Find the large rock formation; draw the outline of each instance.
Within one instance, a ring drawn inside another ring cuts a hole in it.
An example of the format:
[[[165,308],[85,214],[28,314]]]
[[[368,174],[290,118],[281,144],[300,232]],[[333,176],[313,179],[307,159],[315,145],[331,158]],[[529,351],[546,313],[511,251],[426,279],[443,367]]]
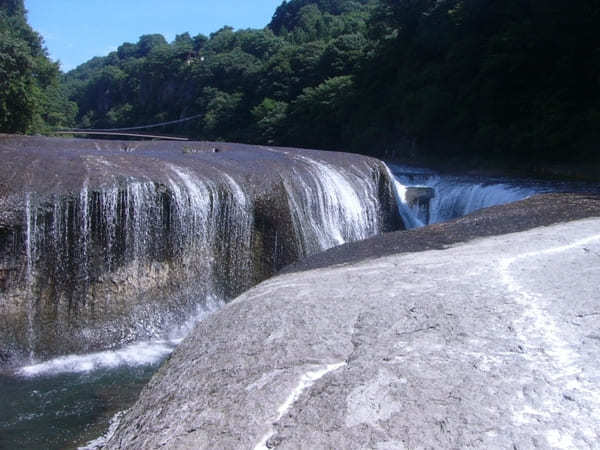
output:
[[[145,337],[157,337],[188,318],[209,299],[228,300],[299,258],[344,243],[402,227],[385,165],[374,159],[355,155],[304,150],[195,142],[148,142],[102,141],[0,136],[0,357],[0,365],[15,364],[24,357],[43,358],[61,353],[111,347]]]
[[[257,285],[197,326],[150,382],[108,441],[107,448],[255,449],[276,448],[286,449],[521,448],[595,448],[599,440],[600,391],[598,329],[598,284],[600,280],[600,219],[580,217],[600,215],[600,200],[597,196],[549,195],[486,210],[449,224],[384,235],[329,251],[329,268],[317,256],[293,270]],[[515,219],[511,225],[496,224],[503,216]],[[488,237],[448,246],[479,235]],[[568,219],[581,219],[567,223],[549,224]],[[513,234],[489,236],[502,230]]]

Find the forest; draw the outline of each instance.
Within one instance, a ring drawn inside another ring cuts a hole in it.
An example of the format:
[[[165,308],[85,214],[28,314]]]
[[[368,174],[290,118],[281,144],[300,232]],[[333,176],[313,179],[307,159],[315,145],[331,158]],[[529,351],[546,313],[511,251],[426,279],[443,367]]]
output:
[[[64,75],[48,57],[39,35],[28,26],[22,0],[0,0],[0,132],[48,134],[61,127],[105,129],[135,126],[195,117],[189,121],[152,130],[158,132],[205,140],[217,140],[350,151],[401,160],[444,161],[474,166],[531,167],[546,163],[600,164],[600,4],[592,0],[562,1],[552,0],[288,0],[280,4],[266,28],[235,30],[227,26],[207,36],[182,33],[169,43],[161,34],[142,35],[136,43],[125,43],[107,56],[94,58]]]

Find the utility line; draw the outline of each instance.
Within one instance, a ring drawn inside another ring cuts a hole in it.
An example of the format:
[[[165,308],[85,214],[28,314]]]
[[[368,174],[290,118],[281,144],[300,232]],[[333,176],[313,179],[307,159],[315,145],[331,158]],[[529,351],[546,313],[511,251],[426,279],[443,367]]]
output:
[[[89,130],[84,131],[70,130],[61,130],[54,133],[61,134],[86,135],[100,135],[119,136],[140,137],[152,139],[174,140],[179,141],[189,141],[189,138],[159,135],[141,134],[136,133],[114,132],[103,131]]]
[[[83,132],[87,131],[92,132],[103,132],[126,131],[137,130],[153,128],[174,124],[185,122],[191,120],[196,119],[203,116],[203,114],[199,114],[176,120],[147,125],[130,127],[119,128],[103,129],[82,129],[76,128],[71,131]],[[69,131],[67,130],[60,130],[63,131]]]

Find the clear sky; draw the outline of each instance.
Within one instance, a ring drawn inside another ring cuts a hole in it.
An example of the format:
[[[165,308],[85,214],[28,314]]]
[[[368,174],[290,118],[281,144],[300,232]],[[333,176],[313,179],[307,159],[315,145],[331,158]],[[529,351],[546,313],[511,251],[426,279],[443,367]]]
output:
[[[67,71],[95,56],[105,56],[124,42],[136,43],[140,35],[146,34],[159,33],[164,35],[168,41],[172,41],[176,34],[187,32],[194,36],[200,33],[208,35],[226,25],[239,29],[250,28],[262,28],[268,24],[277,6],[281,4],[283,0],[25,0],[29,24],[42,35],[51,58],[60,61],[62,70]]]

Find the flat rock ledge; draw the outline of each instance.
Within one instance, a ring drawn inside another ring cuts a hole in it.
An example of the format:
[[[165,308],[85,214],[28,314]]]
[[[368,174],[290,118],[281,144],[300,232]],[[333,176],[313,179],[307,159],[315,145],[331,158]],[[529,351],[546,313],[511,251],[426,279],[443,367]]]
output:
[[[491,448],[596,448],[600,439],[600,339],[598,286],[600,281],[600,200],[595,196],[564,196],[537,197],[515,206],[497,207],[442,227],[462,238],[500,211],[514,218],[529,206],[538,208],[537,226],[508,229],[509,234],[483,237],[452,245],[433,242],[434,249],[401,246],[409,232],[399,232],[371,240],[371,248],[396,242],[397,247],[379,257],[362,250],[364,243],[349,245],[344,253],[330,253],[330,266],[288,272],[257,285],[200,324],[161,368],[108,440],[107,448],[256,449],[334,449]],[[438,231],[431,228],[421,231],[422,238]]]

